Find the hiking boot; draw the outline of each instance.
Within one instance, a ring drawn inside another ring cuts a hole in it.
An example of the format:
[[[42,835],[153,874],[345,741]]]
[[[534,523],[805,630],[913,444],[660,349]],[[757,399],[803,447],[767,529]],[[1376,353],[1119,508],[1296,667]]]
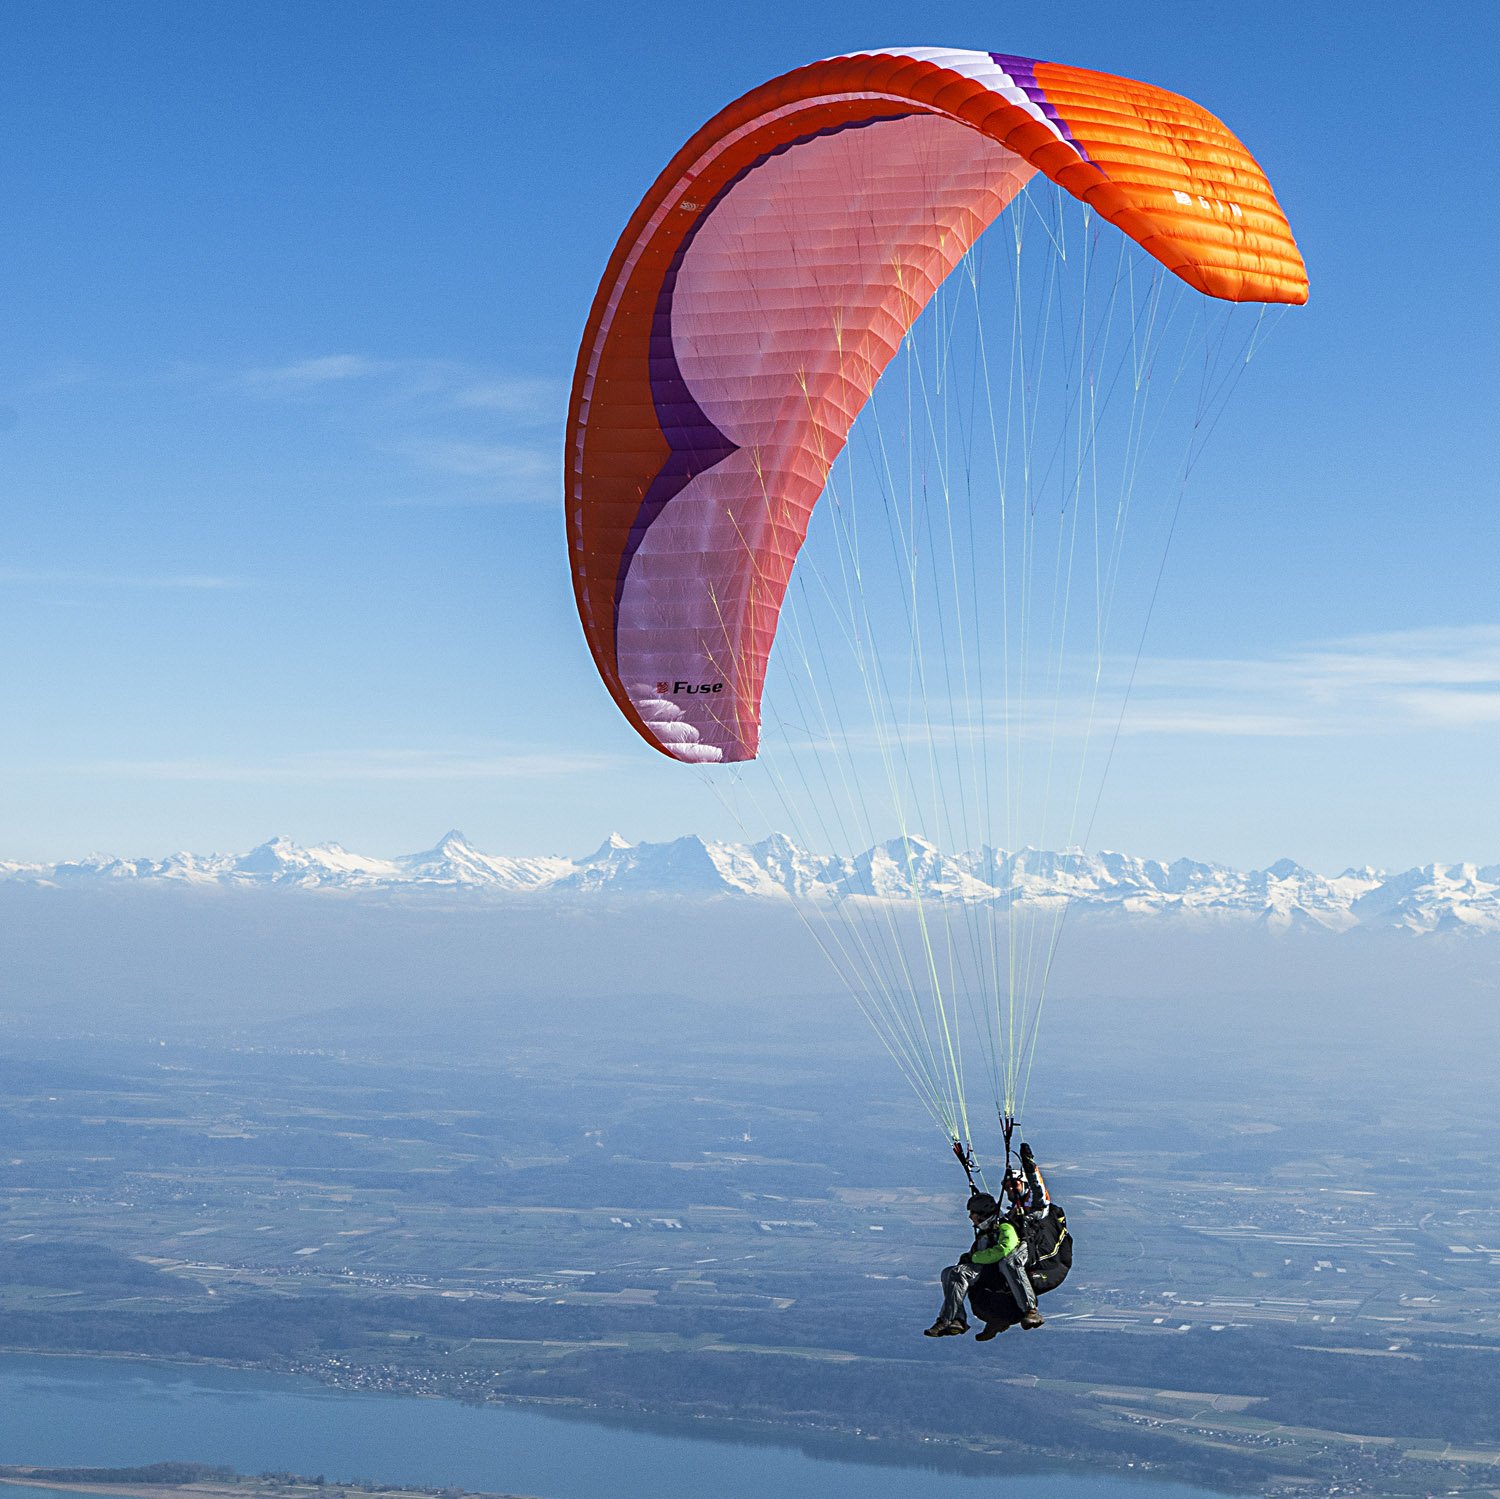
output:
[[[1021,1320],[1020,1326],[1026,1330],[1032,1330],[1043,1326],[1045,1319],[1034,1309],[1025,1314]]]
[[[1007,1329],[1012,1324],[1004,1322],[990,1322],[985,1324],[984,1328],[976,1334],[976,1341],[983,1342],[992,1340]]]
[[[957,1336],[965,1334],[968,1330],[967,1323],[951,1321],[939,1318],[930,1328],[924,1330],[924,1336],[933,1337]]]

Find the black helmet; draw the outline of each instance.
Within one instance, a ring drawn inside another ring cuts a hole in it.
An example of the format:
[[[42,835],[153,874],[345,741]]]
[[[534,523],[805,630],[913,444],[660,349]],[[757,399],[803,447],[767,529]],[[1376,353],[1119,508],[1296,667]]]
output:
[[[972,1216],[976,1214],[983,1218],[993,1217],[999,1210],[999,1205],[996,1199],[988,1193],[975,1191],[968,1200],[967,1209]]]

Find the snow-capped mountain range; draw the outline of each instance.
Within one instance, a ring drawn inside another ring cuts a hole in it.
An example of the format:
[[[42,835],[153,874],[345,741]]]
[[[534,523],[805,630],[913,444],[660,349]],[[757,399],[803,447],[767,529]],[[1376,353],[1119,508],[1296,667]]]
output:
[[[830,900],[953,901],[1048,910],[1071,900],[1074,911],[1107,911],[1123,916],[1251,922],[1276,928],[1351,929],[1500,933],[1500,865],[1433,864],[1397,873],[1365,868],[1323,877],[1288,860],[1247,872],[1185,859],[1167,863],[1115,853],[978,850],[949,856],[922,839],[891,839],[852,857],[812,853],[779,833],[753,844],[709,842],[695,836],[633,845],[614,834],[585,858],[513,857],[481,853],[456,831],[429,850],[391,860],[358,855],[331,843],[304,848],[281,836],[240,855],[175,854],[161,860],[102,857],[45,865],[0,861],[0,881],[62,887],[124,882],[233,887],[268,887],[397,893],[468,891],[498,897],[535,899],[608,895]]]

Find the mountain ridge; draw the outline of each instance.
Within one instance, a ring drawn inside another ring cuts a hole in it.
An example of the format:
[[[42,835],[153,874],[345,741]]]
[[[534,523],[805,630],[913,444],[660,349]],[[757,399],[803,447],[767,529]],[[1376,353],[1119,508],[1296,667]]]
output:
[[[940,901],[1035,910],[1090,910],[1131,918],[1254,922],[1276,929],[1381,930],[1500,933],[1500,865],[1433,863],[1394,873],[1366,867],[1324,877],[1287,858],[1249,872],[1182,857],[1169,863],[1111,851],[980,848],[950,855],[922,838],[891,838],[852,856],[810,852],[779,832],[754,843],[713,842],[692,834],[662,843],[630,843],[615,832],[582,857],[491,855],[478,850],[459,830],[451,830],[431,848],[391,859],[360,855],[332,842],[303,847],[280,835],[242,854],[174,854],[158,859],[94,855],[48,865],[0,860],[0,882],[62,887],[139,882],[213,887],[359,891],[370,893],[468,892],[497,897],[599,896],[741,897],[774,900]]]

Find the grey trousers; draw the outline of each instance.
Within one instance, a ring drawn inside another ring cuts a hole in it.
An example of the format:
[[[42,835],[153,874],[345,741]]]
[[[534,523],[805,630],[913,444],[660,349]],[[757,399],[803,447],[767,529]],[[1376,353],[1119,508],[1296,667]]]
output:
[[[965,1301],[969,1291],[981,1273],[981,1267],[968,1264],[957,1264],[942,1269],[941,1276],[944,1297],[939,1317],[940,1321],[967,1323]]]
[[[1023,1240],[1012,1253],[997,1263],[998,1267],[1023,1314],[1036,1311],[1036,1293],[1026,1272],[1029,1256],[1029,1245]]]
[[[941,1282],[944,1294],[939,1320],[967,1323],[965,1301],[983,1268],[970,1264],[959,1264],[947,1267],[941,1273]],[[1036,1296],[1026,1272],[1028,1246],[1023,1242],[1009,1255],[998,1262],[998,1268],[1023,1314],[1036,1310]]]

